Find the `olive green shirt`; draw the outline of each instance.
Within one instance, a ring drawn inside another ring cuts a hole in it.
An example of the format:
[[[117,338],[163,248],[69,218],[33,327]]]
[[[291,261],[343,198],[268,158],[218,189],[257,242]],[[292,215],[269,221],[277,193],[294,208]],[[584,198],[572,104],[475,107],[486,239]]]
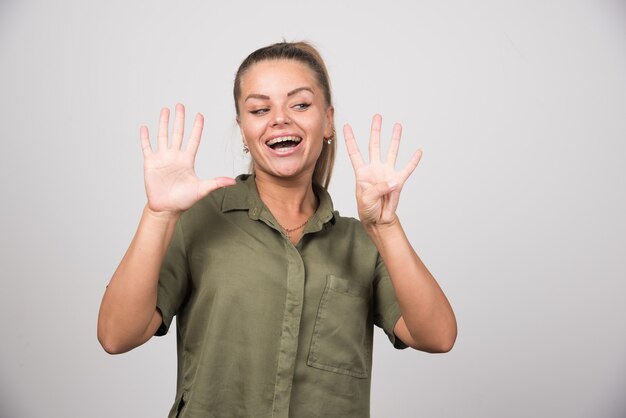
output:
[[[373,324],[381,326],[397,349],[407,347],[392,333],[400,312],[387,271],[376,249],[356,219],[342,217],[333,210],[331,199],[325,189],[315,186],[320,207],[304,227],[302,240],[294,246],[259,197],[253,175],[238,176],[236,185],[213,192],[181,216],[161,269],[157,305],[164,319],[157,335],[165,335],[173,318],[177,316],[178,373],[176,400],[168,417],[200,418],[215,417],[360,417],[369,417],[373,332]]]

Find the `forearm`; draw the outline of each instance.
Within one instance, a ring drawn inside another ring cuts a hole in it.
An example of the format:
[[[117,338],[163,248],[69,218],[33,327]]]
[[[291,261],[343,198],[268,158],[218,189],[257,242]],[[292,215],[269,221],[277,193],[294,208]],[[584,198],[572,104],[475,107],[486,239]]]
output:
[[[154,319],[156,308],[159,271],[167,248],[171,240],[178,216],[160,215],[145,208],[136,233],[127,251],[115,272],[106,290],[101,304],[98,322],[98,338],[106,351],[115,353],[127,351],[145,342],[150,336],[150,328],[155,326]]]
[[[389,273],[401,311],[402,317],[413,341],[403,341],[412,347],[425,351],[434,352],[449,351],[454,343],[457,331],[454,313],[445,295],[434,278],[417,255],[408,240],[399,221],[396,217],[394,222],[381,226],[370,226],[365,228],[380,253]]]

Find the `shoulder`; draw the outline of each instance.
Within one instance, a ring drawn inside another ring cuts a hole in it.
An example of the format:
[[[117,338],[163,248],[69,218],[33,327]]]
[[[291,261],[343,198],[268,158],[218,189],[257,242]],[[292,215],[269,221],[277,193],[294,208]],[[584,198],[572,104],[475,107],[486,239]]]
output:
[[[347,238],[350,240],[351,244],[369,250],[367,251],[376,253],[377,251],[373,243],[367,234],[360,220],[353,217],[343,216],[338,211],[334,211],[334,223],[333,228],[336,234]]]
[[[316,194],[319,200],[319,206],[318,210],[319,216],[323,221],[330,221],[334,227],[333,229],[340,230],[343,232],[355,233],[360,235],[365,234],[365,232],[360,221],[354,217],[342,216],[339,211],[334,209],[333,200],[327,190],[323,187],[314,183],[313,186]]]
[[[192,231],[204,231],[223,221],[227,211],[225,207],[225,202],[228,196],[233,194],[230,189],[241,187],[238,183],[237,185],[227,187],[215,190],[197,202],[190,208],[181,215],[180,222],[181,227],[187,232]]]
[[[335,221],[335,224],[342,228],[352,229],[356,230],[360,229],[363,230],[361,222],[357,219],[353,217],[342,216],[338,210],[335,210],[333,213]]]
[[[225,187],[214,191],[197,202],[190,208],[181,215],[181,220],[184,224],[193,223],[209,218],[221,212],[222,203],[225,195]]]
[[[184,212],[180,219],[182,227],[186,229],[206,228],[212,226],[217,223],[223,222],[227,212],[243,210],[248,210],[250,206],[250,200],[251,188],[254,187],[254,182],[249,175],[241,175],[237,177],[237,183],[234,185],[215,190],[197,202],[190,208]]]

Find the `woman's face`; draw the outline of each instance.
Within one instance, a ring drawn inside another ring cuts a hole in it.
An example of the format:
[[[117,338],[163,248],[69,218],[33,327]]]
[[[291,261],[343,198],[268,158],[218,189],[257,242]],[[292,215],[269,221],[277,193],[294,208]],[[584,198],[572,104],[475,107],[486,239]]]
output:
[[[311,179],[316,162],[324,145],[324,138],[332,135],[333,108],[326,105],[323,90],[318,83],[312,70],[304,64],[294,60],[271,60],[257,63],[250,67],[241,79],[241,94],[238,100],[240,112],[238,119],[244,142],[248,147],[255,164],[255,171],[258,175],[266,175],[283,178],[297,178],[307,176]]]

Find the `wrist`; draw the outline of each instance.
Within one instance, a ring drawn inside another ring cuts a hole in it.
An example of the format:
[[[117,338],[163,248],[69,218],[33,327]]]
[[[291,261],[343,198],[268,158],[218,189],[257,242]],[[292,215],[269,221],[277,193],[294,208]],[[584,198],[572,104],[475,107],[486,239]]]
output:
[[[180,217],[181,212],[175,211],[157,211],[152,209],[146,204],[144,211],[144,216],[154,221],[161,223],[173,223],[177,222]]]
[[[387,223],[381,224],[374,224],[365,226],[365,231],[372,242],[384,258],[390,255],[389,251],[395,252],[392,248],[397,248],[398,244],[407,240],[406,236],[399,219],[395,215],[393,220]]]
[[[384,231],[392,229],[396,227],[400,224],[398,217],[394,214],[392,219],[385,222],[368,222],[366,223],[362,221],[363,226],[366,230],[377,231]]]
[[[366,232],[373,240],[386,238],[386,237],[395,235],[397,232],[402,230],[400,222],[397,216],[393,215],[395,216],[389,222],[381,223],[373,223],[363,224],[364,228]]]

